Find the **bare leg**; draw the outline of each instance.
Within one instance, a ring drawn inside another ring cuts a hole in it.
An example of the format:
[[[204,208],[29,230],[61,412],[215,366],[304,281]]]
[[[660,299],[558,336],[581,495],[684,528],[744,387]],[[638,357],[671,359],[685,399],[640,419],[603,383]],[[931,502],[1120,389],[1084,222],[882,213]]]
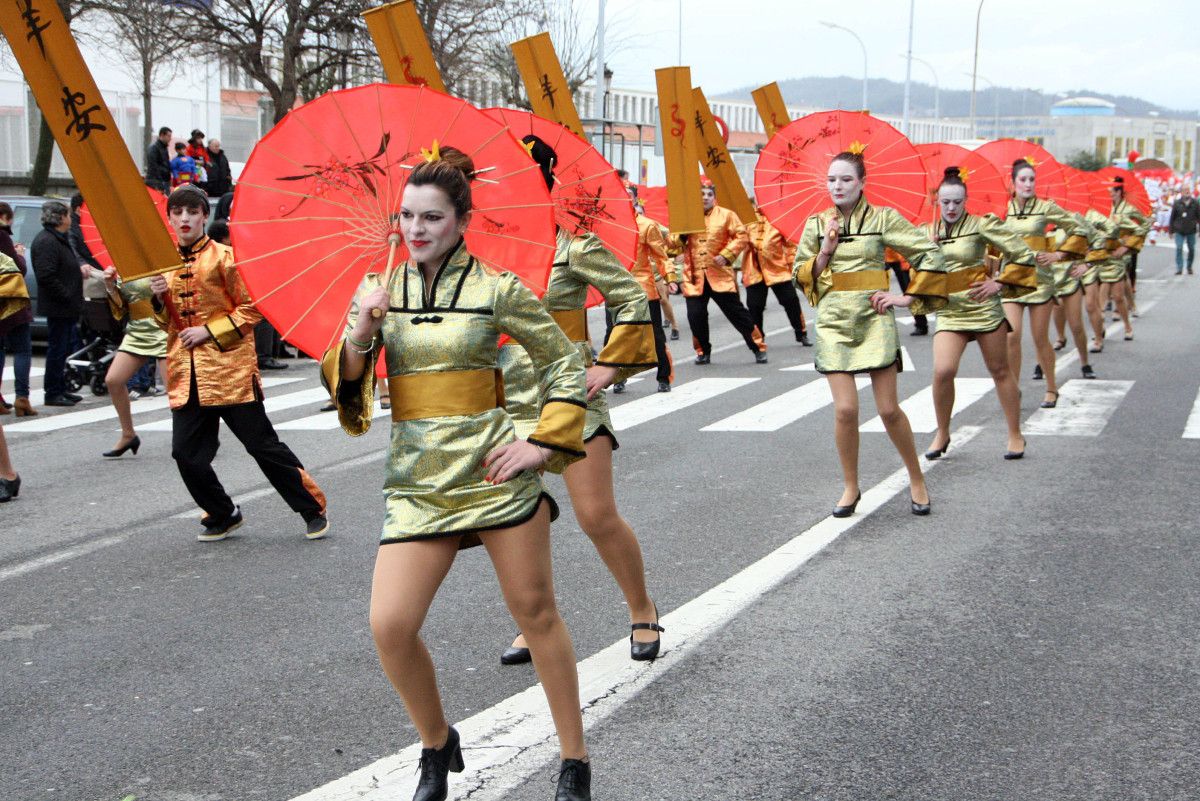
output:
[[[1002,307],[1011,330],[1006,334],[1009,367],[1013,375],[1014,381],[1019,385],[1022,354],[1023,314],[1026,304],[1014,303],[1003,303]]]
[[[897,395],[897,370],[895,365],[870,372],[877,411],[893,444],[896,448],[909,474],[912,501],[923,504],[930,502],[919,460],[911,427],[908,418],[900,407]]]
[[[835,440],[843,473],[844,485],[843,492],[837,505],[848,506],[856,501],[859,491],[858,476],[859,418],[858,391],[854,375],[849,373],[827,373],[826,377],[832,394],[835,414]]]
[[[1030,330],[1036,351],[1038,364],[1041,366],[1046,384],[1047,401],[1052,393],[1057,398],[1057,389],[1055,373],[1056,356],[1049,339],[1049,323],[1051,314],[1052,302],[1035,306],[1030,306]]]
[[[1081,367],[1089,365],[1088,358],[1087,338],[1084,327],[1083,316],[1083,294],[1080,290],[1061,299],[1061,309],[1070,328],[1075,346],[1080,358]],[[1060,339],[1062,338],[1060,329]]]
[[[549,509],[544,502],[536,516],[524,525],[480,534],[492,561],[508,608],[528,641],[535,669],[543,686],[560,743],[562,759],[586,759],[575,656],[569,633],[556,607],[551,565]]]
[[[938,428],[929,450],[934,451],[943,449],[950,442],[950,425],[955,395],[954,381],[964,352],[969,340],[966,334],[953,331],[937,331],[933,341],[933,375],[932,390]]]
[[[1008,451],[1019,452],[1024,450],[1023,438],[1020,426],[1020,413],[1019,390],[1007,363],[1007,350],[1004,331],[999,330],[977,336],[976,340],[979,345],[984,362],[995,383],[997,395],[1005,415],[1008,429]]]
[[[1127,303],[1127,293],[1125,288],[1128,284],[1127,279],[1126,281],[1108,285],[1113,296],[1115,308],[1124,325],[1125,336],[1131,335],[1133,331],[1129,314],[1129,309]]]
[[[1055,345],[1057,346],[1059,342],[1065,343],[1066,338],[1065,333],[1066,319],[1063,308],[1059,305],[1055,305],[1052,312],[1053,323],[1056,333]]]
[[[375,565],[370,606],[370,623],[383,669],[400,696],[425,748],[438,748],[445,744],[448,728],[437,685],[432,659],[419,634],[432,600],[454,561],[460,537],[387,544],[379,547]]]
[[[1103,348],[1104,331],[1103,308],[1104,302],[1101,298],[1103,284],[1097,282],[1084,287],[1087,315],[1091,325],[1094,347]]]
[[[146,362],[146,358],[118,351],[110,365],[105,378],[107,389],[121,426],[121,437],[116,447],[118,450],[128,444],[136,434],[132,417],[127,383]]]
[[[3,426],[0,424],[0,478],[11,481],[16,479],[17,475],[11,462],[5,437],[3,433]]]

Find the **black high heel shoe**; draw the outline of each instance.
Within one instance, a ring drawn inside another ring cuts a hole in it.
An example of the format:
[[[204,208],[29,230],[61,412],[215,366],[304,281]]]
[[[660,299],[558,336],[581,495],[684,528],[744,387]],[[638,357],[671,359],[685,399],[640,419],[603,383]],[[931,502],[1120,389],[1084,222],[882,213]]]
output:
[[[846,506],[838,505],[834,505],[831,515],[836,518],[845,518],[853,515],[862,496],[861,491],[859,491],[855,499],[851,504]]]
[[[1006,460],[1018,460],[1024,457],[1027,446],[1026,440],[1022,438],[1022,451],[1006,451],[1003,457]]]
[[[567,759],[562,761],[556,790],[555,801],[591,801],[592,796],[590,790],[591,778],[590,763],[582,760]]]
[[[1053,400],[1043,400],[1040,404],[1040,408],[1047,409],[1051,409],[1056,408],[1059,395],[1059,393],[1055,391],[1048,391],[1045,395],[1054,395]]]
[[[950,438],[948,437],[944,446],[939,449],[933,449],[925,453],[925,458],[928,460],[937,460],[947,452],[950,444]]]
[[[652,642],[643,642],[635,641],[631,632],[630,639],[631,659],[635,661],[654,661],[660,652],[661,636]],[[637,623],[631,624],[631,631],[646,630],[664,633],[665,629],[658,622],[658,612],[655,604],[655,623]]]
[[[508,666],[530,663],[532,659],[530,650],[526,647],[516,647],[511,645],[502,652],[500,659],[501,664]]]
[[[918,503],[910,496],[910,506],[912,514],[918,516],[927,516],[931,514],[931,503]]]
[[[420,776],[416,790],[412,801],[444,801],[448,794],[448,772],[462,773],[465,766],[461,750],[459,734],[454,727],[450,726],[446,743],[439,749],[428,748],[422,749],[418,768]]]
[[[131,440],[122,447],[102,453],[102,456],[108,458],[114,458],[122,456],[125,452],[130,451],[136,455],[140,447],[140,437],[135,434]]]
[[[20,476],[17,474],[13,480],[9,480],[0,478],[0,503],[5,503],[18,496],[21,482]]]

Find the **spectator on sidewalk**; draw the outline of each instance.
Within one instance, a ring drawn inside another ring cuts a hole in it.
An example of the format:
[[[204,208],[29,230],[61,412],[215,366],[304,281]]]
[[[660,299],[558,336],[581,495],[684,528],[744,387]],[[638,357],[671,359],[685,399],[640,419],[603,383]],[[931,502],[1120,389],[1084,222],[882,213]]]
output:
[[[215,138],[209,141],[207,149],[207,182],[204,188],[209,196],[219,198],[232,190],[232,183],[231,170],[227,156],[223,151],[220,140]]]
[[[1193,268],[1198,220],[1200,216],[1200,204],[1194,196],[1185,192],[1173,203],[1169,219],[1170,232],[1174,235],[1176,251],[1176,275],[1182,275],[1185,266],[1184,257],[1184,245],[1187,249],[1186,268],[1188,274],[1193,274]]]
[[[11,411],[18,417],[37,415],[30,402],[30,373],[32,358],[31,325],[34,313],[26,301],[24,307],[0,320],[0,381],[3,377],[6,351],[14,356],[15,399],[11,407],[0,394],[0,414],[7,414]],[[23,278],[28,274],[24,246],[13,241],[11,226],[14,214],[12,207],[8,203],[0,202],[0,252],[12,260],[21,277],[19,285],[14,279],[5,279],[13,284],[17,296],[29,294]]]
[[[173,131],[167,127],[159,128],[157,139],[149,145],[146,154],[146,163],[145,184],[165,193],[169,190],[172,178],[170,163],[171,159],[169,147]]]
[[[48,201],[42,205],[41,221],[44,229],[32,241],[30,253],[38,285],[37,312],[47,318],[48,336],[44,381],[45,406],[72,406],[81,400],[81,396],[66,392],[66,359],[77,334],[77,325],[83,309],[83,270],[91,268],[83,266],[71,247],[68,237],[71,221],[68,206],[58,201]]]
[[[170,161],[171,183],[172,188],[185,184],[195,184],[197,180],[195,160],[186,154],[186,145],[180,142],[175,144],[176,157]]]
[[[204,143],[205,135],[202,131],[195,129],[191,133],[185,151],[186,155],[194,160],[196,177],[195,183],[200,184],[203,189],[208,179],[208,151]]]
[[[228,221],[231,215],[231,210],[234,194],[231,189],[220,195],[214,213],[213,218],[213,222]]]

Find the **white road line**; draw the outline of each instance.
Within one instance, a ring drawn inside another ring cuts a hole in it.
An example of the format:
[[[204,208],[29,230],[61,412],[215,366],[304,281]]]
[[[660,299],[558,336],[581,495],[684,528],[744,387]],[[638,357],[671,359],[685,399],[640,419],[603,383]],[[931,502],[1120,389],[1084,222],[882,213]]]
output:
[[[5,354],[4,374],[11,377],[3,379],[0,383],[0,392],[11,392],[15,391],[15,376],[13,373],[13,358],[12,354]],[[31,366],[29,375],[31,392],[37,390],[42,390],[42,385],[39,383],[35,384],[33,379],[43,377],[45,372],[44,367]]]
[[[930,433],[937,429],[935,409],[933,403],[932,386],[926,386],[902,402],[901,407],[907,416],[913,431],[917,433]],[[955,383],[955,400],[952,412],[952,417],[956,415],[992,390],[995,386],[991,378],[956,378]],[[880,417],[876,416],[861,426],[860,432],[884,432],[885,428]]]
[[[1198,393],[1196,400],[1189,415],[1182,437],[1186,439],[1200,439],[1200,393]]]
[[[1039,409],[1023,424],[1023,432],[1027,435],[1097,436],[1102,432],[1110,418],[1134,384],[1132,381],[1074,379],[1061,386],[1056,409]]]
[[[624,638],[578,664],[580,691],[586,728],[593,728],[637,696],[640,691],[665,675],[740,614],[785,581],[832,542],[908,488],[907,473],[901,468],[863,494],[857,515],[840,519],[828,517],[710,590],[662,618],[666,630],[664,654],[652,665],[630,661],[628,640]],[[490,801],[510,798],[513,789],[557,759],[557,743],[540,685],[536,685],[455,725],[462,737],[467,772],[452,775],[449,798]],[[410,797],[415,788],[414,768],[420,755],[420,742],[296,798],[291,801],[391,801]],[[954,433],[955,443],[968,443],[980,429],[966,426]],[[937,469],[939,462],[924,462],[925,471]],[[895,513],[908,515],[907,509],[896,505]],[[595,754],[598,765],[604,765],[603,755]],[[936,506],[931,525],[938,526]]]
[[[84,410],[51,415],[43,413],[36,418],[4,426],[5,434],[24,433],[37,433],[64,429],[117,418],[116,409],[110,403],[106,405]],[[138,414],[162,410],[170,407],[166,394],[153,398],[146,398],[131,402],[131,413]],[[303,381],[303,378],[264,378],[261,385],[266,388]]]
[[[915,367],[912,361],[907,348],[902,346],[901,349],[901,363],[903,371],[911,372],[915,371]]]
[[[727,351],[738,348],[745,348],[749,350],[743,340],[740,340],[721,346],[713,348],[711,352],[713,354]],[[763,333],[764,339],[774,336],[781,333],[792,331],[791,326],[776,329]],[[681,339],[685,336],[681,330],[681,332]],[[689,352],[694,352],[689,345]]]
[[[1070,352],[1056,359],[1056,377],[1060,376],[1063,370],[1079,361],[1078,351],[1073,348],[1073,340],[1069,340]],[[1123,338],[1124,324],[1120,320],[1110,324],[1105,330],[1106,347],[1110,346],[1112,341],[1119,333]],[[1146,302],[1139,310],[1143,314],[1150,311],[1157,304],[1157,299]],[[1089,333],[1089,347],[1092,339],[1090,324],[1088,324],[1086,329]],[[1089,354],[1091,360],[1103,354]],[[1070,338],[1070,331],[1066,333]],[[1105,312],[1106,317],[1109,312]]]
[[[780,368],[780,371],[786,371],[790,372],[794,371],[803,372],[816,372],[815,363],[811,362],[809,363],[803,363],[790,367]]]
[[[263,403],[267,413],[286,410],[300,406],[320,403],[328,400],[329,394],[322,386],[266,398]],[[173,425],[171,417],[148,424],[138,426],[138,432],[171,432]]]
[[[612,408],[610,413],[615,429],[622,431],[704,401],[759,380],[759,378],[699,378],[675,387],[671,393],[661,393],[636,399]]]
[[[87,554],[125,541],[127,535],[118,535],[92,540],[80,545],[58,551],[4,568],[0,570],[0,581],[4,581],[66,560]]]
[[[827,380],[820,377],[801,386],[758,404],[701,429],[707,431],[774,432],[832,403],[832,397]],[[870,380],[867,376],[856,377],[856,384],[859,390],[870,384]]]

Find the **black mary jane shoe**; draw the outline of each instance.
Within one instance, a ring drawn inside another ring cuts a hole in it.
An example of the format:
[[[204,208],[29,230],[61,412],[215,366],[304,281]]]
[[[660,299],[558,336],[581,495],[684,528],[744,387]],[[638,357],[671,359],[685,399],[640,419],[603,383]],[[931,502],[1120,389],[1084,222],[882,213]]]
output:
[[[631,632],[630,639],[630,656],[633,661],[654,661],[659,654],[661,643],[661,636],[652,642],[642,642],[636,641]],[[637,623],[631,624],[631,631],[647,630],[657,632],[661,635],[666,630],[658,623],[658,612],[655,606],[655,623]]]
[[[500,659],[501,664],[508,666],[531,663],[532,659],[531,652],[527,647],[517,647],[511,645],[502,652]]]
[[[454,727],[450,726],[446,742],[440,749],[428,748],[422,749],[418,767],[420,777],[412,801],[444,801],[448,794],[448,772],[461,773],[465,768],[462,754],[459,735]]]
[[[910,506],[912,514],[918,516],[927,516],[931,514],[931,503],[918,503],[910,497]]]
[[[854,514],[858,503],[862,498],[860,490],[852,503],[846,506],[838,505],[834,505],[831,515],[836,518],[847,518]]]
[[[1086,379],[1095,379],[1096,375],[1091,365],[1081,365],[1081,371],[1082,377]]]
[[[1025,439],[1022,438],[1022,451],[1006,451],[1003,457],[1006,460],[1018,460],[1023,458],[1025,454],[1025,450],[1027,446]]]
[[[946,443],[941,449],[932,449],[924,454],[927,460],[935,460],[941,458],[948,450],[950,444],[950,440],[948,437]]]
[[[141,441],[139,436],[135,434],[126,444],[118,448],[101,453],[104,458],[116,458],[121,456],[128,451],[132,451],[135,456],[140,448]]]
[[[582,760],[567,759],[562,761],[557,782],[555,801],[591,801],[592,796],[590,791],[591,781],[590,763]]]
[[[1048,392],[1045,394],[1054,396],[1053,400],[1043,400],[1040,404],[1040,408],[1047,409],[1051,409],[1056,408],[1059,395],[1059,392]]]

